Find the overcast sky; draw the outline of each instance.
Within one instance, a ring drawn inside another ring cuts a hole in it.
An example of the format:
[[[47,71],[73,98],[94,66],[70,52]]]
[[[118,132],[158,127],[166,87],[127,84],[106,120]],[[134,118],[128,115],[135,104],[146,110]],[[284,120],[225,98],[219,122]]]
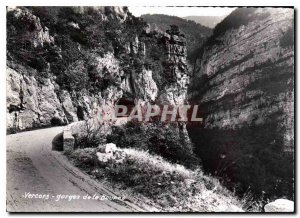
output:
[[[235,8],[222,7],[167,7],[161,6],[163,7],[154,6],[156,7],[144,6],[146,7],[138,6],[131,6],[130,5],[129,10],[134,16],[139,16],[145,14],[162,14],[176,16],[180,17],[191,16],[220,16],[227,15],[232,12]]]

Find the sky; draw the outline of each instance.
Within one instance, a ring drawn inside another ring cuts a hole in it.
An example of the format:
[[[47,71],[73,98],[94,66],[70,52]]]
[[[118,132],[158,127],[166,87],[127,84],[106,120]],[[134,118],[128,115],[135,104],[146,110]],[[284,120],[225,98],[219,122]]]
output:
[[[235,8],[221,7],[167,7],[161,6],[163,7],[153,6],[155,7],[149,6],[131,6],[130,5],[129,10],[133,15],[137,17],[144,14],[162,14],[176,16],[180,17],[193,16],[222,16],[230,14]]]

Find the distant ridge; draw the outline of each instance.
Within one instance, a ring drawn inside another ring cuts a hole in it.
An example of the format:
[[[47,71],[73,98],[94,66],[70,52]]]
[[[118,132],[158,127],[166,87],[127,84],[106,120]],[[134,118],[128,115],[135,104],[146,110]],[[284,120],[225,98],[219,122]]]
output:
[[[188,16],[186,17],[181,17],[184,19],[193,21],[207,27],[212,28],[213,28],[225,18],[227,16]]]

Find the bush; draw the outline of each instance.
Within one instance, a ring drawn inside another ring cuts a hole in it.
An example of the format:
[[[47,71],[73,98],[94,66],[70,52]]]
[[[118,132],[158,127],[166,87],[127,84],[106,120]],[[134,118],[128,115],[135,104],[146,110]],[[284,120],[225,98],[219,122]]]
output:
[[[75,139],[75,148],[94,148],[99,146],[99,144],[101,144],[105,143],[106,140],[102,132],[102,126],[100,125],[95,125],[89,122],[84,122],[84,125],[81,127],[80,134],[74,135]]]
[[[88,75],[87,70],[85,66],[85,62],[83,61],[76,61],[68,66],[68,68],[64,73],[59,76],[57,81],[61,86],[61,87],[65,88],[70,91],[73,90],[79,91],[87,87],[88,81]]]
[[[14,127],[10,127],[12,128],[8,128],[6,132],[7,135],[14,134],[18,132],[18,129]]]
[[[199,159],[197,159],[193,152],[193,145],[180,134],[179,127],[175,127],[171,125],[165,126],[161,123],[150,123],[145,125],[138,123],[129,122],[123,127],[113,127],[112,134],[107,137],[107,141],[114,143],[123,148],[135,148],[139,150],[149,151],[152,154],[156,154],[161,156],[167,160],[173,163],[177,163],[182,164],[187,167],[192,168],[199,164]]]
[[[70,33],[70,36],[72,40],[81,44],[86,45],[88,43],[87,36],[84,32],[80,31],[72,31],[74,32]]]
[[[90,168],[94,166],[95,166],[96,160],[96,158],[95,153],[96,153],[95,149],[91,148],[83,148],[85,149],[80,149],[76,150],[70,154],[70,156],[71,158],[76,160],[78,164],[79,162],[80,164],[80,166],[83,167]]]

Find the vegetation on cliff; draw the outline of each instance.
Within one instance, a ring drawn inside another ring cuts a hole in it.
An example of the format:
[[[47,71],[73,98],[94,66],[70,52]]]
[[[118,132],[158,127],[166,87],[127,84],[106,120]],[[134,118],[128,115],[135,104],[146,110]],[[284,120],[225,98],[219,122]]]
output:
[[[193,144],[187,139],[186,140],[182,134],[181,136],[178,127],[175,123],[175,126],[169,125],[165,125],[161,123],[153,123],[143,124],[131,122],[123,126],[117,127],[113,127],[112,132],[107,138],[107,142],[111,142],[116,144],[122,148],[134,148],[138,150],[142,150],[147,151],[151,154],[155,154],[160,156],[164,158],[172,163],[177,163],[185,166],[191,168],[199,167],[200,160],[196,157],[193,150],[194,148]]]
[[[178,126],[165,126],[160,123],[142,125],[137,123],[129,123],[120,127],[113,127],[108,139],[94,131],[76,139],[76,150],[69,155],[81,167],[96,178],[106,180],[150,198],[157,204],[169,211],[216,211],[220,209],[221,201],[238,206],[237,211],[242,207],[247,210],[257,208],[249,199],[246,206],[231,193],[235,191],[241,198],[250,190],[256,199],[266,200],[281,197],[294,199],[294,155],[292,149],[286,152],[285,146],[294,143],[293,129],[294,55],[294,30],[290,16],[271,15],[266,8],[258,13],[256,8],[247,8],[236,10],[216,26],[211,37],[204,43],[205,39],[211,34],[211,30],[193,22],[174,17],[162,15],[145,15],[144,19],[165,31],[169,24],[176,23],[186,36],[179,33],[170,34],[149,30],[149,26],[140,18],[133,17],[125,6],[120,13],[115,11],[113,7],[20,7],[16,9],[7,11],[7,57],[9,94],[7,111],[13,121],[13,131],[19,130],[19,122],[25,120],[25,128],[64,124],[85,119],[87,112],[91,110],[93,103],[115,105],[121,98],[130,104],[135,104],[134,100],[144,100],[148,103],[154,104],[159,91],[162,103],[169,104],[174,98],[186,102],[186,91],[189,84],[187,73],[185,39],[187,43],[188,60],[195,64],[193,83],[189,88],[192,102],[200,106],[205,123],[200,127],[189,127],[189,134],[191,141],[184,137]],[[126,156],[121,165],[113,159],[103,163],[97,158],[98,149],[107,142],[114,142]],[[201,160],[204,169],[220,179],[231,191],[226,190],[214,177],[204,175],[199,165]],[[152,90],[150,98],[146,96],[146,89]],[[277,25],[277,19],[286,25]],[[29,109],[24,112],[26,103]],[[269,33],[276,30],[276,34]]]
[[[112,156],[108,154],[99,154],[110,156],[106,161],[101,161],[96,157],[101,149],[101,145],[97,148],[93,148],[79,149],[68,155],[74,162],[74,164],[83,169],[92,176],[102,182],[108,181],[114,188],[122,189],[125,195],[132,196],[142,199],[149,199],[144,202],[154,206],[157,210],[167,212],[226,212],[243,212],[243,209],[259,210],[259,206],[252,202],[250,198],[245,198],[241,200],[232,193],[223,187],[217,179],[203,174],[199,168],[196,170],[190,170],[179,164],[172,164],[168,162],[159,155],[150,155],[147,151],[132,149],[117,149]],[[118,159],[119,154],[124,154],[122,160]]]
[[[110,11],[108,7],[101,11],[92,7],[87,7],[83,12],[75,7],[30,7],[26,8],[21,8],[20,15],[16,15],[16,11],[12,10],[7,13],[7,58],[8,60],[36,70],[36,77],[43,77],[56,76],[56,82],[60,85],[62,89],[73,90],[81,90],[86,87],[90,91],[104,90],[107,85],[105,79],[99,78],[99,75],[95,75],[94,69],[91,60],[96,56],[103,56],[109,52],[114,54],[121,62],[121,66],[126,66],[129,61],[126,56],[125,45],[133,39],[136,35],[140,35],[143,30],[144,22],[132,16],[128,18],[121,24],[117,15]],[[54,37],[52,41],[46,41],[34,44],[35,37],[31,34],[39,34],[46,28],[49,35]],[[104,80],[97,83],[94,82],[95,78]],[[132,69],[139,64],[131,65]],[[141,61],[135,57],[135,61]]]

